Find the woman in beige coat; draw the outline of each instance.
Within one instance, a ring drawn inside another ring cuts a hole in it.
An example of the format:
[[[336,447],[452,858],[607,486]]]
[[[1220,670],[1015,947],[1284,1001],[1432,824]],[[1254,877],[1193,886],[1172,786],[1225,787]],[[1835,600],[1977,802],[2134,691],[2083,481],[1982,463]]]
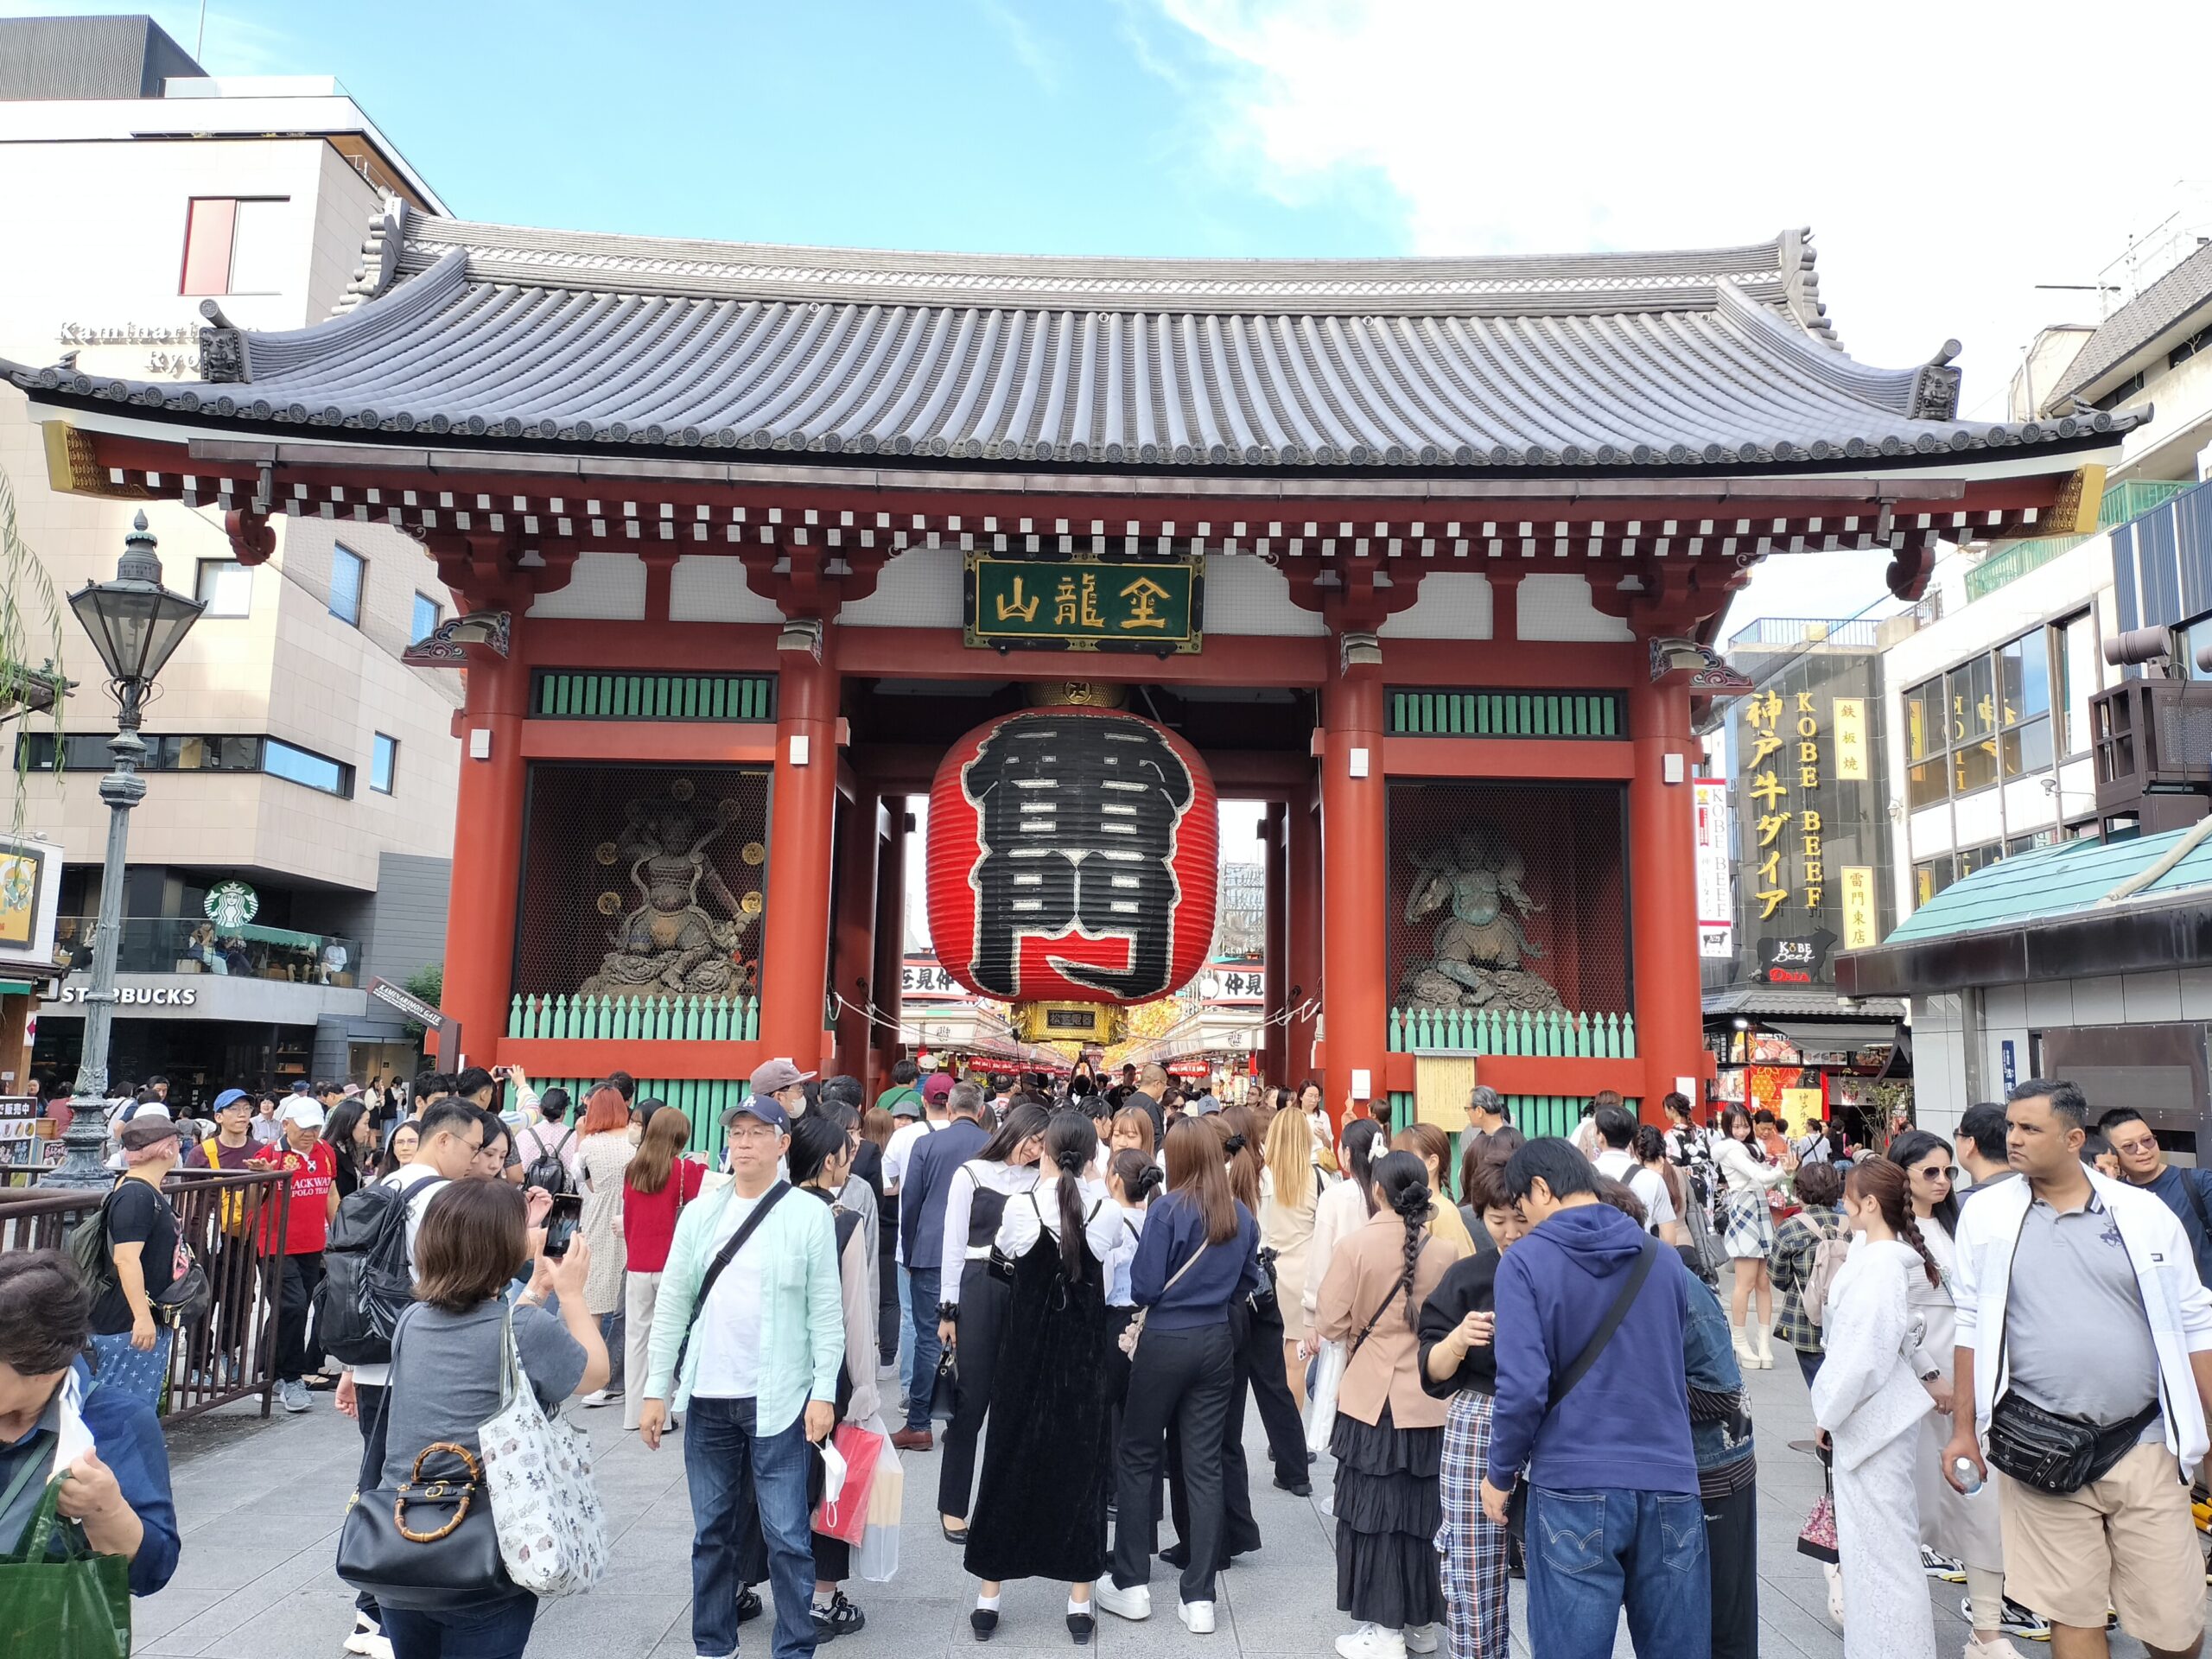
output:
[[[1439,1465],[1448,1405],[1426,1390],[1419,1370],[1418,1312],[1457,1256],[1427,1230],[1433,1200],[1425,1164],[1413,1153],[1392,1152],[1376,1161],[1372,1173],[1373,1212],[1368,1221],[1338,1245],[1320,1288],[1316,1335],[1348,1344],[1331,1447],[1338,1463],[1333,1508],[1337,1523],[1338,1605],[1359,1624],[1335,1643],[1342,1659],[1403,1659],[1407,1652],[1431,1653],[1446,1612],[1434,1539],[1442,1523]]]
[[[1295,1111],[1280,1111],[1270,1121],[1265,1144],[1265,1167],[1259,1218],[1262,1248],[1273,1251],[1277,1295],[1285,1322],[1283,1357],[1292,1395],[1302,1412],[1304,1366],[1297,1352],[1305,1333],[1307,1270],[1318,1202],[1326,1182],[1314,1159],[1314,1144],[1306,1119]]]

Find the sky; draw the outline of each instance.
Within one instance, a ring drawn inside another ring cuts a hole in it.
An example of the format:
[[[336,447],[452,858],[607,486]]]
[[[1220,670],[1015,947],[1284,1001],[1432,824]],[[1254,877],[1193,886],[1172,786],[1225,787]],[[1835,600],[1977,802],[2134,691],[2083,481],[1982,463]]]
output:
[[[2126,251],[2212,172],[2192,98],[2170,92],[2157,63],[2200,61],[2212,40],[2212,10],[2197,0],[2137,0],[2101,9],[2034,0],[1789,8],[1768,4],[1506,6],[1483,0],[645,0],[301,4],[298,0],[219,0],[206,10],[200,60],[213,74],[334,74],[458,215],[554,227],[759,241],[1033,252],[1287,257],[1540,252],[1743,245],[1809,225],[1831,318],[1853,355],[1889,367],[1923,362],[1949,337],[1963,342],[1964,412],[1995,418],[2021,348],[2045,322],[2096,320],[2101,283],[2126,283]],[[1726,621],[1730,632],[1760,614],[1843,617],[1883,603],[1880,553],[1803,556],[1763,567]],[[189,1],[148,8],[189,52],[203,25]],[[117,8],[0,0],[0,15]]]

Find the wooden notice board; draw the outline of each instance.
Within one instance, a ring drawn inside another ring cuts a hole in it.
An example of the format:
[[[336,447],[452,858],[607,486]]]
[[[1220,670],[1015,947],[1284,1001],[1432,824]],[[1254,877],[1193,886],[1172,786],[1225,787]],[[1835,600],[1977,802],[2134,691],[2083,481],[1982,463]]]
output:
[[[1476,1056],[1467,1053],[1416,1053],[1414,1065],[1415,1086],[1415,1122],[1433,1124],[1448,1135],[1456,1135],[1467,1127],[1466,1103],[1476,1080]]]

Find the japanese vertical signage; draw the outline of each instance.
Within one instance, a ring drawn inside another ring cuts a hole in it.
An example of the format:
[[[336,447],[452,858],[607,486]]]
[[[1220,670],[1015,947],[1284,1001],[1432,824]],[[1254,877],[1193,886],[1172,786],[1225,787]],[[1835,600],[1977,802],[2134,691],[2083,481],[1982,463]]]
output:
[[[1726,959],[1734,956],[1734,903],[1730,842],[1730,808],[1725,780],[1700,778],[1694,781],[1695,867],[1700,958]]]
[[[1796,891],[1804,909],[1816,912],[1823,904],[1826,889],[1824,835],[1821,811],[1811,804],[1796,805],[1795,798],[1802,794],[1807,801],[1821,783],[1820,724],[1813,694],[1799,691],[1787,705],[1782,693],[1772,690],[1751,696],[1744,708],[1754,748],[1745,766],[1751,781],[1748,795],[1754,806],[1757,857],[1753,897],[1761,906],[1758,920],[1769,920]]]
[[[1839,870],[1843,912],[1843,941],[1846,950],[1871,948],[1878,943],[1879,933],[1873,868],[1866,866],[1845,866]]]
[[[1834,698],[1833,728],[1835,776],[1839,780],[1866,781],[1871,779],[1866,735],[1866,701],[1859,698]]]
[[[971,552],[965,561],[963,595],[966,644],[971,646],[1084,651],[1139,651],[1194,653],[1202,649],[1202,569],[1197,558],[1143,560],[1021,558]]]

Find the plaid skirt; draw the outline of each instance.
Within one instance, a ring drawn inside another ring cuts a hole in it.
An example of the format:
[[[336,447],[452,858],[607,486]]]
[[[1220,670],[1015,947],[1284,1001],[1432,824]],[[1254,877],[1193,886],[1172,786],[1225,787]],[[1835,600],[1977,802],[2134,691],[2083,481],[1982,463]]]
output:
[[[1440,1473],[1442,1521],[1433,1541],[1440,1558],[1451,1659],[1508,1659],[1508,1532],[1491,1522],[1482,1510],[1479,1493],[1491,1436],[1493,1397],[1470,1389],[1453,1395],[1444,1433]]]
[[[1745,1192],[1732,1191],[1726,1195],[1725,1245],[1732,1258],[1765,1260],[1774,1243],[1774,1222],[1764,1192],[1756,1190]]]

